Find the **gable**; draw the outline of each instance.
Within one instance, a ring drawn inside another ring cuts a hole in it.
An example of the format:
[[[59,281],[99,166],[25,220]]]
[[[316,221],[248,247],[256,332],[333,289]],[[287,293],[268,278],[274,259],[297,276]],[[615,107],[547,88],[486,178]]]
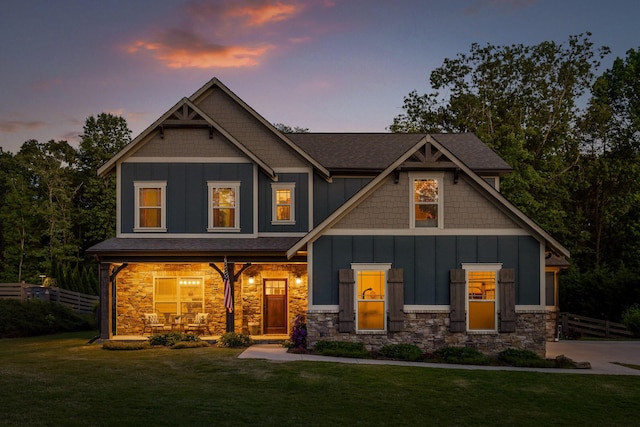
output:
[[[388,176],[383,184],[333,226],[334,229],[410,229],[410,211],[412,207],[409,173],[405,172],[398,175],[398,183],[393,176]],[[444,203],[443,221],[445,229],[516,229],[521,227],[485,197],[466,180],[462,179],[454,180],[454,172],[445,172],[442,195]]]
[[[209,116],[244,145],[249,150],[255,154],[260,159],[274,168],[291,167],[307,167],[310,165],[303,158],[274,134],[272,130],[266,127],[244,108],[240,105],[221,89],[213,86],[196,101],[198,106]]]
[[[211,158],[233,158],[246,157],[229,140],[217,131],[212,131],[208,129],[198,128],[168,128],[161,132],[157,132],[131,156],[134,159],[144,157],[166,157],[170,158],[191,157],[200,158],[204,157]]]

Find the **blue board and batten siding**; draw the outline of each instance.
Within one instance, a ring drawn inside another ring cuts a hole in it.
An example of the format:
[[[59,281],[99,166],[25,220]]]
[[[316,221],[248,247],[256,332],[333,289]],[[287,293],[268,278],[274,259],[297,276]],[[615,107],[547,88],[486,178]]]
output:
[[[516,272],[516,305],[540,305],[540,243],[531,236],[323,236],[313,243],[313,286],[312,305],[338,305],[338,269],[349,268],[351,263],[391,263],[394,268],[402,268],[404,272],[404,303],[408,305],[449,305],[449,295],[450,269],[461,268],[461,263],[502,263],[504,268],[514,268]]]
[[[259,191],[258,202],[258,228],[260,232],[305,232],[309,231],[309,173],[278,173],[278,184],[282,184],[291,183],[295,184],[294,198],[295,206],[295,224],[280,225],[272,224],[273,216],[273,194],[271,184],[275,182],[261,172],[258,176],[258,187]]]
[[[253,234],[253,207],[254,167],[251,163],[227,164],[193,163],[122,163],[121,168],[121,233],[133,233],[134,225],[134,181],[166,181],[166,209],[167,233],[207,233],[208,219],[208,192],[207,181],[240,181],[240,234]]]
[[[325,219],[372,180],[371,178],[333,178],[330,184],[325,179],[314,174],[313,212],[314,228]]]

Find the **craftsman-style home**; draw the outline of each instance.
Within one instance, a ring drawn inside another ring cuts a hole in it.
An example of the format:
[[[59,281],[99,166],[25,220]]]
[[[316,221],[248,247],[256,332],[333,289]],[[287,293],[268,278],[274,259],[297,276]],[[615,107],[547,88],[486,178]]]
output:
[[[102,340],[172,329],[189,329],[214,336],[230,331],[273,336],[288,334],[297,315],[305,315],[310,346],[319,340],[363,341],[373,351],[388,343],[411,343],[429,351],[446,345],[473,346],[486,353],[517,347],[544,354],[546,336],[554,335],[553,314],[556,310],[556,273],[569,255],[568,250],[500,195],[500,178],[512,169],[473,134],[310,133],[283,134],[215,78],[188,98],[184,97],[99,170],[100,175],[117,174],[117,236],[89,249],[100,262]]]

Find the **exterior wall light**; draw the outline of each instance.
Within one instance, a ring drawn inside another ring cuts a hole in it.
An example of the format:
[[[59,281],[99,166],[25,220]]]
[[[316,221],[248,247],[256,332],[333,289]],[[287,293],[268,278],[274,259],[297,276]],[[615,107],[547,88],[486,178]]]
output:
[[[295,281],[296,284],[300,285],[302,282],[302,278],[298,275],[297,274]]]
[[[249,276],[248,283],[252,285],[255,283],[255,279],[254,276]]]

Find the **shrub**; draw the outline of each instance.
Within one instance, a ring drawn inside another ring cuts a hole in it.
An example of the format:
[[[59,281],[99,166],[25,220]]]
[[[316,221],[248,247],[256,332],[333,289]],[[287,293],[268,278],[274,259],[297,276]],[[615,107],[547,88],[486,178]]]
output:
[[[473,348],[465,347],[444,347],[437,350],[434,354],[438,359],[445,363],[460,364],[482,365],[486,365],[490,364],[490,358]]]
[[[423,357],[423,352],[416,346],[412,344],[391,344],[383,346],[379,352],[379,355],[385,357],[398,360],[415,361],[420,361]]]
[[[315,345],[314,349],[315,353],[322,355],[339,357],[360,358],[370,358],[371,356],[364,346],[364,344],[360,342],[325,341],[318,341]]]
[[[640,337],[640,304],[635,304],[625,309],[622,315],[622,323],[632,332],[635,337]]]
[[[91,316],[87,316],[76,313],[67,307],[53,302],[34,300],[24,302],[8,299],[0,299],[0,338],[22,337],[42,335],[64,332],[91,330],[96,328],[95,319]]]
[[[195,348],[205,347],[208,347],[209,345],[210,344],[205,341],[181,341],[176,343],[169,348],[174,349]]]
[[[179,342],[199,342],[200,340],[199,336],[191,333],[169,332],[170,333],[156,334],[149,337],[149,344],[157,346],[172,346]]]
[[[498,360],[508,365],[518,367],[554,367],[556,363],[543,359],[533,352],[525,350],[509,348],[499,353]]]
[[[136,341],[132,342],[112,341],[108,341],[102,344],[102,348],[106,350],[124,351],[137,350],[148,349],[150,346],[149,342],[144,342]]]
[[[288,348],[302,349],[306,349],[307,343],[307,328],[304,316],[300,315],[297,315],[291,332],[290,339],[287,343]]]
[[[248,335],[244,334],[240,334],[233,332],[227,332],[221,336],[217,344],[222,347],[234,348],[241,347],[247,347],[252,346],[253,342],[252,338]]]

